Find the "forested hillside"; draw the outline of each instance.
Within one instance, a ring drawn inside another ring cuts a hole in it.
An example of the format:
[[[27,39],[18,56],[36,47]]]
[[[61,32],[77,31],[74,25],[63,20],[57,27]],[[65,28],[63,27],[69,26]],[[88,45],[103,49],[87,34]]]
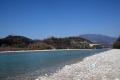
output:
[[[120,36],[113,45],[113,48],[120,49]]]
[[[67,48],[71,49],[75,49],[78,48],[76,49],[83,48],[81,49],[86,48],[91,48],[89,47],[89,43],[90,43],[92,42],[88,40],[80,37],[74,37],[76,36],[72,37],[59,38],[53,37],[42,40],[35,40],[22,36],[16,36],[10,35],[4,38],[0,39],[0,49],[1,51],[12,50],[34,50],[39,49],[37,50],[50,49],[69,49]]]

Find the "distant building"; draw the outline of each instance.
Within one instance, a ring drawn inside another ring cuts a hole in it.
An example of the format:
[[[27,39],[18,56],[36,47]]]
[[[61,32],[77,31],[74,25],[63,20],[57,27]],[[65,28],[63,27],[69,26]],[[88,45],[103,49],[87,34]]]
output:
[[[99,44],[96,44],[93,43],[89,44],[90,48],[99,49],[103,48],[103,45]]]

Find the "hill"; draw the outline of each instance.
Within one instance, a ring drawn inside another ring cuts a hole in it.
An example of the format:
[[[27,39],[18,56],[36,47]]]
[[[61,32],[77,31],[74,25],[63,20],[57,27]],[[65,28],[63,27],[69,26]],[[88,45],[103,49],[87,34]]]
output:
[[[4,47],[8,46],[15,47],[23,48],[28,46],[27,45],[33,42],[33,40],[29,38],[22,36],[16,36],[8,35],[7,37],[0,39],[0,46]]]
[[[113,48],[120,49],[120,36],[115,42],[113,45]]]
[[[71,49],[90,48],[89,45],[89,43],[93,43],[92,42],[86,39],[79,37],[74,37],[76,36],[71,37],[59,38],[53,37],[42,40],[33,40],[29,38],[22,36],[16,36],[10,35],[4,38],[1,38],[0,41],[0,51],[16,50],[34,50],[38,49],[36,50],[51,49],[69,49],[67,48]]]
[[[53,37],[43,40],[43,42],[49,44],[47,45],[52,45],[53,48],[58,49],[67,49],[68,48],[70,49],[79,48],[77,49],[82,48],[89,48],[89,43],[90,43],[92,42],[88,40],[80,37],[72,37],[58,38]]]
[[[116,39],[115,37],[112,37],[104,35],[96,34],[87,34],[83,35],[80,35],[80,37],[87,39],[93,42],[94,43],[100,44],[104,46],[105,47],[112,47],[112,46]]]

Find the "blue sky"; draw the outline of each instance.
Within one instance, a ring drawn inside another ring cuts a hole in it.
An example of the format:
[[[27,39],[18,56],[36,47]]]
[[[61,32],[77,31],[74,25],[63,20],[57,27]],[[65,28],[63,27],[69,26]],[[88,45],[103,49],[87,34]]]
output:
[[[44,38],[52,36],[62,37],[67,36],[71,36],[85,34],[102,34],[112,36],[118,37],[116,36],[120,35],[120,0],[0,0],[0,37],[2,37],[11,34],[18,35],[22,35],[30,37],[34,39]]]

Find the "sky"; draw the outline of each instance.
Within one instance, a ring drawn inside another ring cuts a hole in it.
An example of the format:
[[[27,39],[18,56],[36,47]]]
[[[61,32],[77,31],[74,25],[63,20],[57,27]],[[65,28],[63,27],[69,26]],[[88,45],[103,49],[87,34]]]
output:
[[[101,34],[116,37],[120,35],[120,0],[0,0],[0,37],[3,37],[9,35],[21,35],[29,37],[34,39],[45,38],[53,36],[59,37],[70,36],[75,36],[83,34]]]

